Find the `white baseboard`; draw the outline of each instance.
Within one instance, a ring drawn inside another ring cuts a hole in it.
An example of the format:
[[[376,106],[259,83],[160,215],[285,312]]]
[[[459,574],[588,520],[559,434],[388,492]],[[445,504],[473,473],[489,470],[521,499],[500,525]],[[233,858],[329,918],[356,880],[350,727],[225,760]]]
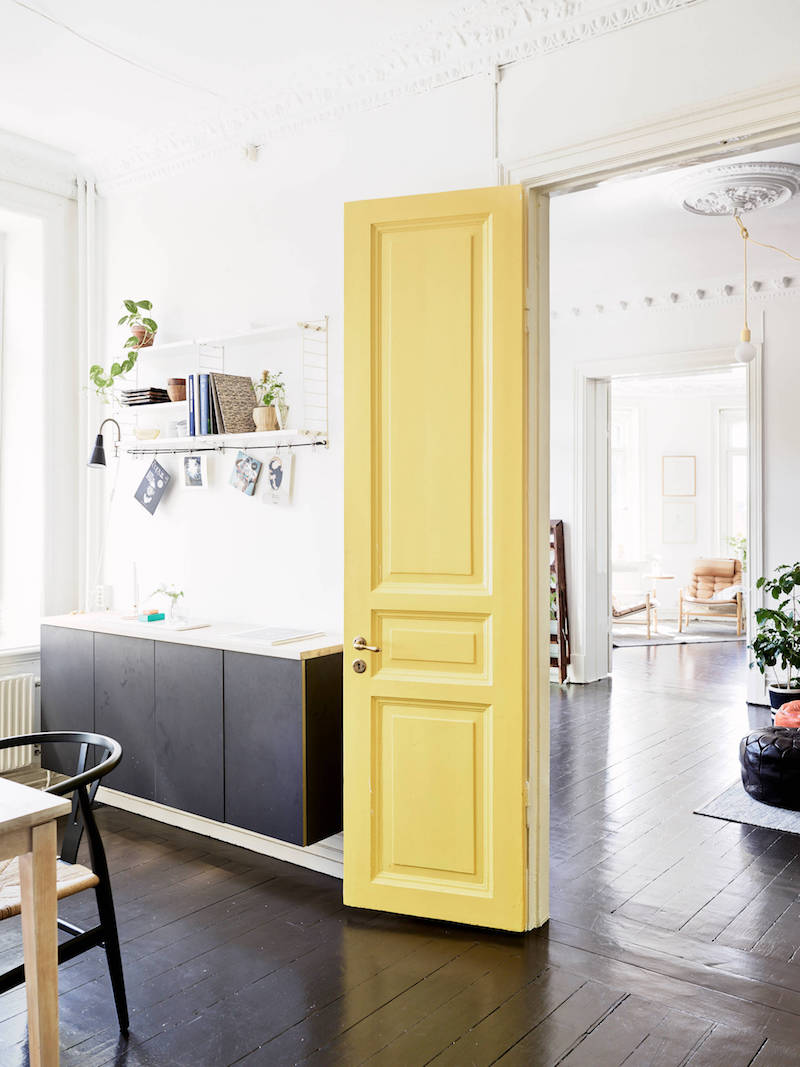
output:
[[[136,814],[287,862],[342,879],[343,875],[343,850],[342,835],[338,834],[310,846],[304,847],[281,841],[247,830],[212,820],[101,786],[97,793],[98,801]]]

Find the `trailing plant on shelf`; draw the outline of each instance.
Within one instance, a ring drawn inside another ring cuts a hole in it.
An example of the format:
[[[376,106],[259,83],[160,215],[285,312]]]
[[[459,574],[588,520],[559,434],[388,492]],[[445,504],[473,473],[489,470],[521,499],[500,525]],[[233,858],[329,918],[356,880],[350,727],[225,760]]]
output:
[[[105,401],[109,401],[109,392],[117,379],[130,372],[136,364],[139,349],[152,345],[159,325],[153,319],[143,313],[152,311],[152,303],[148,300],[135,301],[126,299],[123,303],[125,313],[118,320],[118,326],[126,325],[130,335],[124,343],[123,348],[127,354],[123,360],[114,362],[108,372],[99,364],[91,365],[89,372],[90,380],[95,387],[98,396]]]
[[[774,602],[774,606],[756,608],[755,615],[758,631],[751,645],[754,655],[752,666],[756,665],[767,681],[772,707],[778,707],[788,700],[800,698],[800,605],[797,600],[800,587],[800,562],[777,567],[773,578],[759,577],[755,586]]]
[[[263,370],[260,379],[253,381],[254,388],[258,405],[253,412],[253,417],[258,430],[272,430],[285,428],[288,415],[288,408],[285,397],[286,387],[282,372],[271,373],[267,370]]]

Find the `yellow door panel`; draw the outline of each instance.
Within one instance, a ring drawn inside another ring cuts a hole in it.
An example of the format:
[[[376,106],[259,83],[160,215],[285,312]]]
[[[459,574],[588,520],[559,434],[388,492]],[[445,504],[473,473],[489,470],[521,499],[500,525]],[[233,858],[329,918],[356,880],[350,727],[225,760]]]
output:
[[[358,673],[345,663],[345,900],[347,904],[514,930],[526,926],[527,614],[526,408],[528,387],[524,327],[525,197],[518,186],[348,204],[345,217],[346,292],[345,297],[345,632],[348,643],[360,635],[378,651],[354,651],[350,659],[367,661]]]
[[[406,680],[421,672],[423,677],[432,679],[433,675],[446,676],[459,681],[488,681],[488,664],[490,652],[490,618],[486,616],[461,613],[438,614],[433,612],[374,612],[373,617],[373,632],[382,651],[375,659],[375,667],[384,675]]]

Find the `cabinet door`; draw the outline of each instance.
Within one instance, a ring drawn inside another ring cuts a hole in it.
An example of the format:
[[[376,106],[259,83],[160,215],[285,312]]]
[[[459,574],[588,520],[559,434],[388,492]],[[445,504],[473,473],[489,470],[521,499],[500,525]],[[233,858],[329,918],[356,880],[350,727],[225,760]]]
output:
[[[301,661],[241,653],[224,652],[225,813],[225,822],[282,840],[304,844]]]
[[[223,655],[220,650],[157,642],[155,649],[156,801],[186,811],[219,821],[224,820],[223,761]]]
[[[119,766],[105,778],[103,784],[111,788],[150,800],[155,798],[154,689],[154,642],[150,640],[95,633],[95,725],[98,733],[105,734],[119,741],[123,749],[123,758]]]
[[[41,632],[41,731],[94,731],[93,645],[94,636],[93,632],[54,626],[42,626]],[[79,750],[77,745],[59,745],[47,744],[42,747],[42,767],[70,776],[75,773]]]
[[[305,660],[306,782],[306,844],[310,844],[342,831],[343,777],[342,693],[343,681],[343,655],[339,653]]]

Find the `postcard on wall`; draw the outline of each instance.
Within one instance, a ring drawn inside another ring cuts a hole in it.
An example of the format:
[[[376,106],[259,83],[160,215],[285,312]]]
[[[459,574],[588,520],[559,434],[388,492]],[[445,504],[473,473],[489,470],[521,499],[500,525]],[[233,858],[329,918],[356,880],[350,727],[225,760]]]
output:
[[[237,454],[230,480],[230,484],[235,488],[246,495],[252,496],[262,467],[261,461],[240,450]]]
[[[667,544],[693,544],[696,540],[696,507],[694,501],[686,501],[665,499],[662,503],[663,512],[662,513],[663,520],[662,541]]]
[[[662,460],[662,496],[694,496],[696,492],[696,457],[692,455],[663,455]]]
[[[184,489],[205,489],[208,485],[207,458],[204,454],[185,454],[181,459],[181,483]]]
[[[267,483],[267,490],[264,496],[265,503],[280,504],[285,504],[289,502],[291,496],[294,455],[289,452],[284,454],[277,453],[267,462],[265,475]]]
[[[154,459],[134,494],[135,498],[150,514],[154,515],[167,488],[171,478],[170,474]]]

